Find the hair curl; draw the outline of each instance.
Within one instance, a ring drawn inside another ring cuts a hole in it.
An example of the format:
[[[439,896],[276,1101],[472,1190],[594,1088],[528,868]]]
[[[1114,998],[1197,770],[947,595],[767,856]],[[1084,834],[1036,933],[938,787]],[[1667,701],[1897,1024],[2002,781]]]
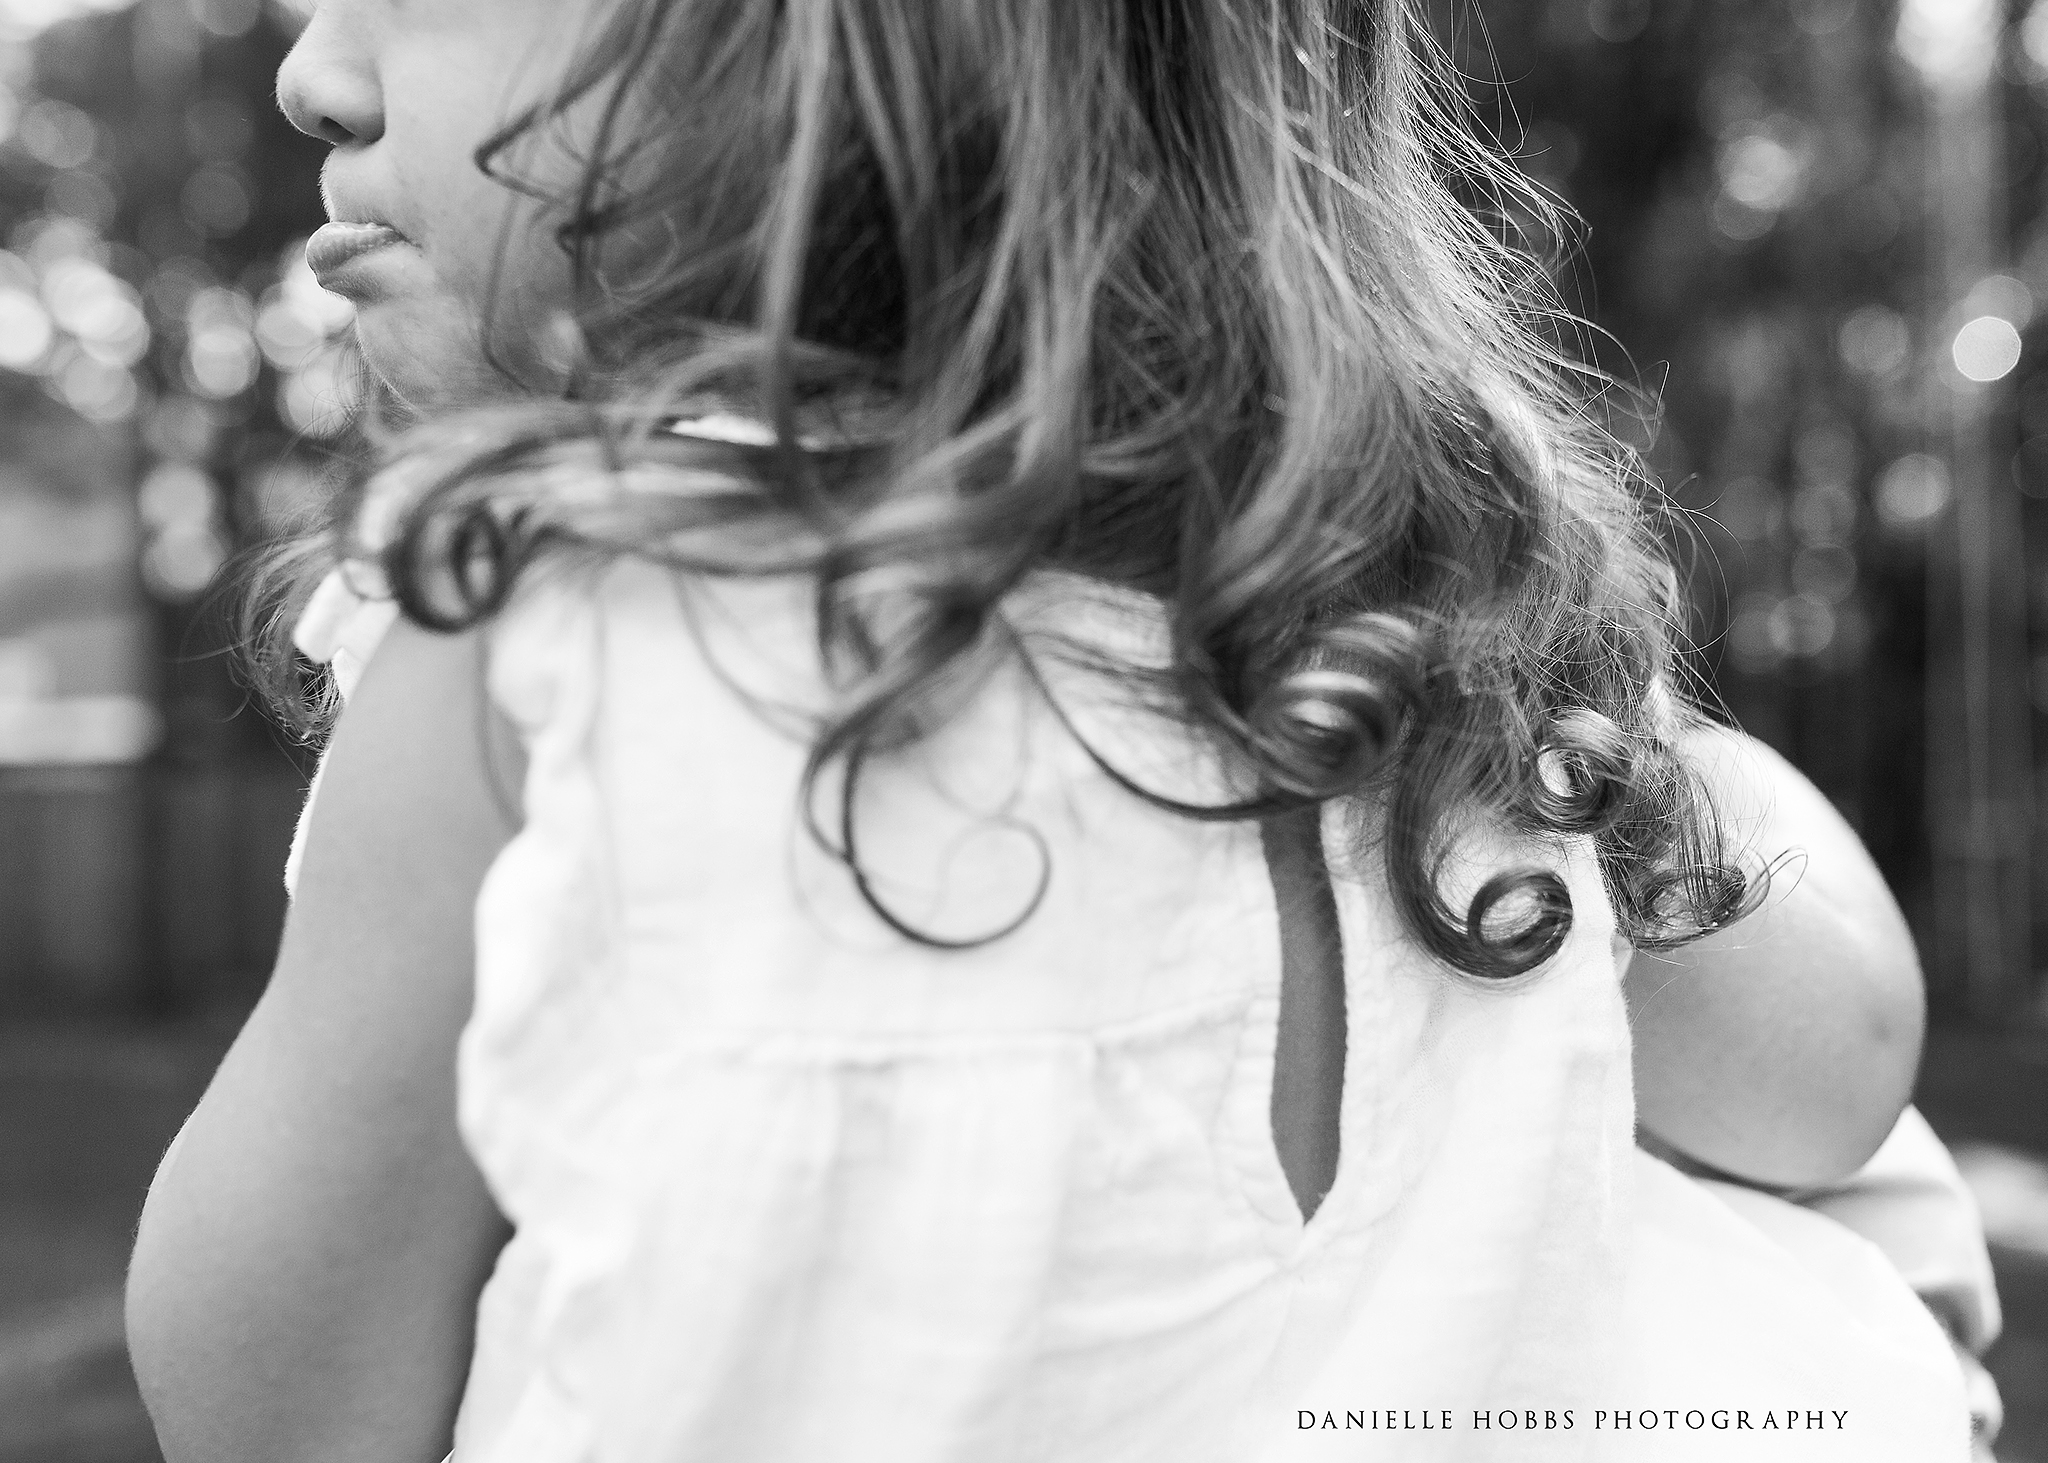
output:
[[[815,583],[820,649],[840,696],[811,749],[807,779],[919,735],[939,688],[1019,650],[1004,634],[1003,599],[1034,569],[1061,568],[1159,597],[1172,623],[1167,667],[1131,667],[1244,772],[1244,797],[1208,808],[1132,790],[1196,817],[1261,818],[1370,790],[1396,907],[1429,952],[1475,977],[1516,977],[1546,961],[1570,929],[1571,900],[1554,872],[1510,869],[1456,910],[1439,887],[1458,829],[1476,814],[1526,832],[1591,838],[1625,933],[1639,947],[1673,946],[1746,913],[1761,891],[1728,858],[1704,795],[1678,754],[1677,589],[1635,461],[1590,415],[1594,383],[1557,344],[1562,314],[1540,267],[1499,224],[1548,205],[1486,142],[1411,0],[978,0],[622,0],[595,31],[556,101],[514,120],[477,160],[513,188],[523,148],[582,147],[579,187],[554,202],[581,287],[570,393],[448,414],[393,436],[375,468],[407,505],[381,560],[406,614],[450,631],[487,619],[542,554],[645,555],[710,574],[804,573]],[[299,546],[250,607],[264,684],[295,702],[288,624],[311,571],[347,551],[345,494],[322,553]],[[664,425],[707,410],[745,413],[772,429],[763,445],[676,436]],[[565,142],[562,123],[595,107],[596,135]],[[836,846],[854,862],[850,795]]]

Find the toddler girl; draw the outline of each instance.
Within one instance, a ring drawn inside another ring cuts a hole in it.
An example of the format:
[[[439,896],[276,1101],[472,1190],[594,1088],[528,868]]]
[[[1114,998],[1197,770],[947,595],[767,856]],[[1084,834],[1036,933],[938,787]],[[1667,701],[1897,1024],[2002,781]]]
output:
[[[1855,840],[1790,771],[1684,709],[1672,660],[1674,583],[1618,452],[1548,342],[1538,278],[1483,223],[1514,177],[1465,133],[1439,58],[1404,0],[320,0],[280,80],[293,121],[333,143],[312,267],[358,307],[358,339],[398,418],[364,487],[281,566],[269,664],[288,668],[290,632],[346,695],[295,861],[296,898],[274,980],[152,1189],[130,1280],[134,1358],[171,1459],[588,1460],[1245,1460],[1288,1457],[1959,1458],[1968,1446],[1959,1378],[1934,1321],[1846,1230],[1752,1189],[1734,1203],[1635,1149],[1635,1120],[1684,1163],[1776,1187],[1837,1180],[1878,1148],[1909,1090],[1921,1016],[1911,949]],[[1810,857],[1770,898],[1745,845]]]

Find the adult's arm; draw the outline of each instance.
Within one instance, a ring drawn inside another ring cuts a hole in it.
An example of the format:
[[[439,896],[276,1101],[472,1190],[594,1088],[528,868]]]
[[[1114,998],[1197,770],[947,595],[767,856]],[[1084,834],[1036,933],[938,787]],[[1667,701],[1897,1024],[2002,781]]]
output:
[[[1766,906],[1747,919],[1676,952],[1634,954],[1624,982],[1634,1040],[1638,1120],[1647,1147],[1675,1153],[1740,1180],[1783,1188],[1831,1182],[1860,1167],[1887,1137],[1911,1095],[1924,1027],[1924,991],[1915,947],[1897,905],[1857,836],[1818,790],[1777,753],[1755,740],[1716,726],[1690,732],[1683,749],[1700,772],[1736,847],[1764,860],[1795,854],[1778,868]]]
[[[439,1459],[446,1450],[469,1361],[476,1298],[509,1231],[457,1135],[454,1050],[473,998],[472,907],[486,869],[516,829],[506,792],[517,765],[482,693],[480,637],[434,637],[401,622],[384,638],[336,729],[307,831],[299,882],[273,979],[160,1169],[146,1203],[128,1278],[127,1315],[133,1364],[169,1463],[327,1463]]]

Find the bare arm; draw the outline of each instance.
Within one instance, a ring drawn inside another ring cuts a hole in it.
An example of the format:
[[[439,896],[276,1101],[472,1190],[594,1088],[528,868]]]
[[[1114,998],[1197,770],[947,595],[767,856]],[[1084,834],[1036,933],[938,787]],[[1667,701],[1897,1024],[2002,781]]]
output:
[[[1887,887],[1854,833],[1821,794],[1782,757],[1754,740],[1717,727],[1696,732],[1687,745],[1739,847],[1747,845],[1767,860],[1789,850],[1804,854],[1781,867],[1764,908],[1747,920],[1674,953],[1636,953],[1625,980],[1635,1051],[1638,1120],[1650,1148],[1665,1146],[1735,1178],[1792,1188],[1835,1180],[1858,1168],[1884,1140],[1910,1097],[1924,1028],[1924,993],[1912,938]]]
[[[446,1451],[469,1356],[476,1298],[508,1231],[460,1141],[455,1124],[455,1045],[472,1000],[472,908],[485,870],[515,829],[486,750],[478,639],[432,637],[401,623],[385,638],[337,729],[309,826],[299,890],[272,981],[157,1175],[143,1215],[128,1282],[128,1322],[135,1369],[170,1463],[435,1460]]]

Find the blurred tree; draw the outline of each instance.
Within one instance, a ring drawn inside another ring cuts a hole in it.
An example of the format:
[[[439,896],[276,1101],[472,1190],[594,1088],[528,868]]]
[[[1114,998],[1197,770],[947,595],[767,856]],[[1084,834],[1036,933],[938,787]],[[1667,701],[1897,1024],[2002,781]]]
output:
[[[346,314],[308,300],[295,320],[266,319],[299,242],[324,219],[316,184],[323,147],[293,132],[269,101],[290,21],[248,0],[143,0],[128,10],[82,17],[51,28],[37,41],[12,143],[0,155],[0,197],[13,221],[8,242],[39,278],[41,302],[57,314],[53,270],[99,286],[104,304],[56,321],[58,342],[30,367],[57,401],[133,442],[141,519],[143,581],[161,607],[167,757],[203,762],[259,728],[232,715],[240,703],[214,628],[198,611],[234,550],[265,538],[293,509],[292,492],[316,481],[316,462],[288,400],[297,354],[345,322]],[[122,321],[131,335],[108,350],[89,333],[101,316]]]
[[[114,4],[9,40],[4,25],[20,6],[0,6],[0,401],[8,411],[1,449],[30,496],[67,490],[120,505],[128,567],[114,599],[148,602],[158,726],[149,775],[33,795],[69,801],[34,827],[75,822],[87,794],[123,809],[120,842],[139,838],[145,951],[156,966],[156,997],[175,1003],[216,998],[267,970],[283,905],[276,874],[305,771],[279,755],[277,732],[243,709],[219,602],[232,556],[269,538],[318,501],[325,467],[350,421],[349,308],[313,285],[299,246],[324,217],[316,183],[324,147],[293,132],[271,102],[275,71],[292,35],[291,16],[258,0],[145,0]],[[89,902],[37,895],[32,909],[0,909],[1,944],[34,963],[40,937],[135,915],[136,881],[108,878]],[[90,582],[71,574],[63,591],[74,595]]]
[[[1613,424],[1641,447],[1665,490],[1685,513],[1702,670],[1738,721],[1793,756],[1865,835],[1921,933],[1938,1013],[1958,1014],[1966,1004],[1961,958],[1936,911],[1960,906],[1953,886],[1936,889],[1927,790],[1952,803],[1941,773],[1963,753],[1943,743],[1928,775],[1929,552],[1937,589],[1955,576],[1941,568],[1950,500],[1946,402],[1960,382],[1930,324],[1954,329],[1927,244],[1926,121],[1913,76],[1896,52],[1897,5],[1863,0],[1548,0],[1535,4],[1442,2],[1438,11],[1484,120],[1584,221],[1559,254],[1560,287],[1598,327],[1589,354],[1620,382],[1655,391],[1660,412],[1638,411],[1639,396],[1616,393]],[[2031,972],[2020,954],[1999,975],[2013,1004],[2029,1000]],[[2027,889],[2009,891],[2024,945]],[[2000,744],[2024,757],[2024,724]]]

